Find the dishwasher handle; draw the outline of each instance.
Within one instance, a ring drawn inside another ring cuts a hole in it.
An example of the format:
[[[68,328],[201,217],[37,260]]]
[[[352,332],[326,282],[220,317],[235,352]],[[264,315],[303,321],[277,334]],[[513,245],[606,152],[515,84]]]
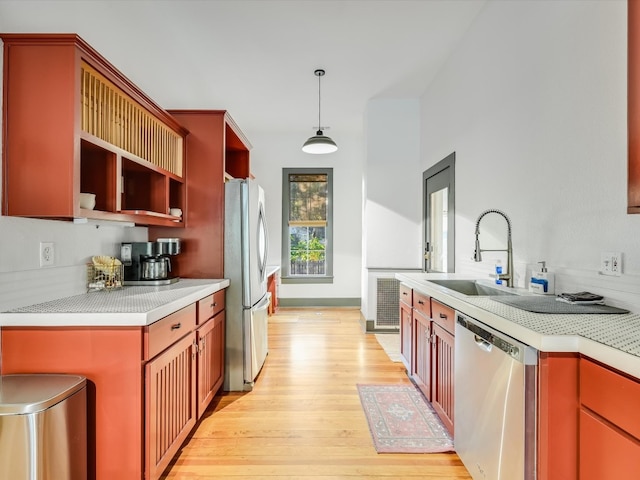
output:
[[[489,342],[485,340],[481,337],[477,335],[474,335],[474,340],[477,346],[481,349],[489,353],[492,351],[493,345]]]
[[[467,330],[473,334],[476,345],[489,353],[494,347],[505,353],[518,362],[528,365],[537,365],[538,361],[538,351],[534,348],[523,343],[487,326],[476,320],[459,313],[456,316],[458,326]]]

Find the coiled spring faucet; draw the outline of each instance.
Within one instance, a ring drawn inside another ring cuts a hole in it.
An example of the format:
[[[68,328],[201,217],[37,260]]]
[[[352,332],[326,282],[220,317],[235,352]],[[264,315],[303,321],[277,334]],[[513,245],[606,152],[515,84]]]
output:
[[[490,209],[481,213],[476,221],[475,234],[475,250],[473,258],[475,262],[482,262],[482,257],[481,252],[488,251],[507,251],[507,269],[506,273],[500,274],[496,274],[495,277],[500,280],[507,280],[507,287],[513,287],[514,285],[513,258],[511,224],[509,217],[502,211],[494,209]],[[506,220],[508,232],[507,237],[507,249],[481,249],[479,239],[480,230],[479,229],[480,223],[483,217],[490,213],[494,213],[502,216]]]

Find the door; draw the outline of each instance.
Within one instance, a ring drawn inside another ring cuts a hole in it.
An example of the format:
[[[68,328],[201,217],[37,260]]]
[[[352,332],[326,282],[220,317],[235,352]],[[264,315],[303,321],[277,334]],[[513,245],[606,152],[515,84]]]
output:
[[[427,399],[432,401],[431,372],[431,320],[420,313],[416,312],[414,315],[414,325],[415,365],[412,372],[414,380]]]
[[[200,418],[206,409],[223,382],[224,366],[224,335],[225,311],[219,313],[214,317],[210,319],[197,329],[196,333],[197,337],[197,359],[198,381],[197,412],[197,418]]]
[[[196,396],[195,337],[193,333],[184,337],[158,356],[145,365],[146,397],[146,417],[145,421],[146,435],[145,456],[147,479],[154,480],[159,478],[190,432],[196,422]]]
[[[432,336],[431,355],[432,353],[431,366],[432,396],[430,399],[434,408],[451,435],[453,436],[454,432],[454,336],[439,325],[434,321],[432,324]]]
[[[455,173],[455,152],[444,159],[423,173],[423,195],[424,199],[423,222],[424,229],[423,236],[423,272],[455,272],[454,242],[455,238],[455,191],[454,187]]]

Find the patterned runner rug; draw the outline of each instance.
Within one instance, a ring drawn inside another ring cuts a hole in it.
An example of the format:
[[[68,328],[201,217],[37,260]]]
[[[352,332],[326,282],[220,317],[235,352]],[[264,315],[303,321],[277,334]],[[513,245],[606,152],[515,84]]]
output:
[[[357,385],[361,401],[376,449],[378,453],[426,453],[449,452],[454,451],[452,439],[430,404],[425,399],[419,390],[414,385],[362,385]]]

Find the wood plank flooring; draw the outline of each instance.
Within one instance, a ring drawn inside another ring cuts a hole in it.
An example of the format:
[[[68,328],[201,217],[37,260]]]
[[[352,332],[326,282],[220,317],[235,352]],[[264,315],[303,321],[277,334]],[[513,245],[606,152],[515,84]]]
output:
[[[410,384],[402,363],[392,363],[372,334],[365,334],[359,325],[359,309],[280,309],[269,321],[269,355],[253,390],[247,393],[222,393],[215,398],[191,437],[165,473],[163,479],[299,479],[312,480],[361,478],[376,479],[472,479],[456,454],[376,454],[355,384]]]

